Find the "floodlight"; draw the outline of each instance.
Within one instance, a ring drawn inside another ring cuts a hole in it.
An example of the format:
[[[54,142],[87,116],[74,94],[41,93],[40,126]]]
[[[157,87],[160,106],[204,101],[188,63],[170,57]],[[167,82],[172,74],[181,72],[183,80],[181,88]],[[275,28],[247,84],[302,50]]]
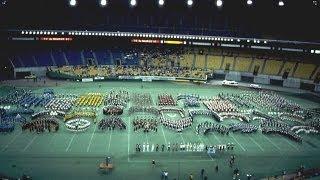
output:
[[[77,5],[77,1],[75,0],[70,0],[69,3],[70,6],[76,6]]]

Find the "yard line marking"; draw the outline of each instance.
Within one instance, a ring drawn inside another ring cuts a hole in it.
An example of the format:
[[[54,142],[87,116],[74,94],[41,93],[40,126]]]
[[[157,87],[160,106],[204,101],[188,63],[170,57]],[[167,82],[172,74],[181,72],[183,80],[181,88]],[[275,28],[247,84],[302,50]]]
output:
[[[31,141],[27,144],[23,150],[23,152],[27,151],[25,150],[28,149],[28,148],[38,136],[34,136]]]
[[[4,150],[10,146],[8,145],[11,145],[16,139],[18,137],[22,134],[22,131],[20,131],[20,133],[14,136],[12,140],[6,145],[5,145],[1,151],[6,151]]]
[[[263,134],[261,135],[264,137],[274,146],[280,151],[282,150],[265,135]]]
[[[249,136],[251,135],[248,135],[249,139],[253,142],[263,151],[265,150],[260,146],[260,144],[259,144],[251,137]]]
[[[68,145],[66,149],[66,152],[68,152],[72,142],[73,142],[73,140],[76,134],[74,134],[70,140]]]
[[[241,148],[244,152],[245,151],[247,150],[235,139],[233,135],[230,135],[236,142]]]
[[[87,151],[88,153],[91,146],[92,140],[96,130],[97,126],[96,124],[95,127],[90,139],[87,149]]]
[[[109,130],[111,131],[109,139],[108,150],[109,153],[110,151],[111,141],[113,130]]]
[[[162,124],[161,127],[162,132],[165,142],[166,145],[167,143],[167,142],[165,134],[163,130]]]
[[[205,145],[206,144],[202,139],[200,136],[200,134],[197,134],[198,138],[201,142],[202,143]],[[209,155],[208,155],[212,161],[213,161],[213,158]],[[193,129],[196,131],[194,128]]]
[[[221,143],[220,139],[216,136],[214,132],[213,133],[213,134],[215,138],[219,143],[220,145]]]
[[[177,160],[163,160],[160,162],[169,163],[176,163],[183,162],[181,163],[186,162],[210,162],[215,161],[215,159],[211,160],[199,159],[200,160],[196,159],[198,160],[179,160],[181,161]],[[139,160],[132,160],[134,161],[130,161],[130,163],[148,163],[151,161],[145,160],[147,161]]]
[[[130,162],[129,156],[130,154],[130,129],[131,123],[131,119],[129,116],[129,120],[128,131],[128,162]]]
[[[147,145],[148,143],[148,137],[146,132],[145,134],[145,138]]]
[[[298,151],[301,150],[295,146],[285,138],[283,138],[290,146],[294,148]]]
[[[179,133],[181,138],[182,138],[183,143],[185,144],[185,141],[182,135],[182,133]]]

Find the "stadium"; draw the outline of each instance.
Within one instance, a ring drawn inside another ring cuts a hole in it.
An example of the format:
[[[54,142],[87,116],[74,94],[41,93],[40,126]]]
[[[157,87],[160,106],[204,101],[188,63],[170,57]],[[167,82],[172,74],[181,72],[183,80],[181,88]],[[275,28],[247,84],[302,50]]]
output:
[[[320,167],[320,30],[317,23],[320,13],[318,0],[235,0],[68,0],[40,1],[0,0],[0,179],[98,179],[144,179],[148,180],[165,179],[175,180],[242,179],[319,179]]]

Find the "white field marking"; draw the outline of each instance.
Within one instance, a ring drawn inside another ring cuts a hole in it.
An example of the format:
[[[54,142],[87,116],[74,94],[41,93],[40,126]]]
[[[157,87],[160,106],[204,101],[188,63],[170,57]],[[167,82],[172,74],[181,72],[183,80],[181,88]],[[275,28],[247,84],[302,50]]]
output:
[[[25,147],[23,150],[24,153],[28,148],[38,136],[34,136],[31,140]]]
[[[263,151],[265,150],[260,146],[260,144],[259,144],[251,137],[249,136],[251,135],[248,135],[249,139],[253,142]]]
[[[241,148],[244,152],[245,151],[247,150],[235,139],[233,135],[230,135],[236,142]]]
[[[95,127],[90,139],[87,149],[87,152],[89,152],[91,146],[92,140],[96,130],[97,126],[96,124]]]
[[[110,149],[112,137],[113,130],[109,130],[111,131],[109,139],[108,150],[108,154],[110,151]]]
[[[162,132],[165,142],[166,146],[167,144],[167,142],[166,137],[162,126],[161,124],[161,128]]]
[[[73,142],[73,140],[76,134],[74,134],[70,140],[68,145],[65,151],[68,152],[72,142]]]
[[[161,162],[166,163],[172,163],[187,162],[210,162],[215,161],[215,159],[209,160],[204,160],[200,159],[200,160],[198,159],[196,160],[179,160],[181,161],[177,160],[161,160]],[[150,163],[150,161],[148,160],[144,161],[142,160],[138,160],[134,161],[136,160],[131,160],[130,163]]]
[[[205,144],[205,143],[201,137],[200,138],[200,134],[196,135],[198,136],[198,138],[201,142],[201,143]],[[213,161],[213,159],[209,154],[210,159]],[[196,129],[194,128],[193,129],[196,133]]]
[[[131,118],[129,116],[129,121],[128,125],[129,123],[128,128],[128,162],[130,162],[129,156],[130,154],[130,135],[131,131],[130,133],[131,122]]]
[[[283,139],[292,147],[295,148],[298,152],[300,149],[295,146],[284,137]]]
[[[221,140],[215,135],[215,132],[213,132],[213,134],[215,138],[219,143],[220,144],[221,144]]]
[[[267,135],[262,134],[263,138],[264,136],[265,138],[266,139],[274,146],[281,152],[281,149],[266,136]]]
[[[145,138],[147,145],[148,143],[148,135],[147,134],[149,133],[145,133]]]
[[[8,149],[9,145],[11,145],[16,139],[18,137],[22,134],[22,131],[19,132],[21,133],[19,133],[13,137],[11,141],[3,147],[1,151],[4,151],[7,147]]]
[[[182,133],[179,133],[181,138],[182,138],[183,143],[185,144],[185,141],[182,135]]]

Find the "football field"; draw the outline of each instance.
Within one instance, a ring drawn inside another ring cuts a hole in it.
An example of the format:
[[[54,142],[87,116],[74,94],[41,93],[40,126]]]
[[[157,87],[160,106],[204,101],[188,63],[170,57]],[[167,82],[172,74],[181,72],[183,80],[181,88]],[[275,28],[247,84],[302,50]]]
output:
[[[284,170],[292,171],[303,165],[308,168],[320,166],[320,135],[302,135],[303,142],[299,143],[278,135],[264,135],[259,129],[257,133],[248,134],[236,132],[225,135],[214,132],[207,135],[196,135],[196,125],[205,121],[217,122],[205,116],[197,116],[194,120],[193,125],[180,133],[175,132],[161,125],[157,126],[159,131],[146,133],[133,131],[132,121],[135,116],[151,116],[145,113],[128,114],[128,110],[131,105],[130,101],[121,117],[127,125],[127,130],[99,130],[96,124],[92,124],[87,131],[76,133],[68,131],[61,119],[59,132],[53,133],[45,133],[39,134],[26,131],[22,132],[18,125],[13,133],[5,134],[0,134],[0,172],[12,176],[21,176],[22,173],[29,174],[35,179],[160,179],[160,172],[166,169],[169,173],[169,179],[187,179],[191,172],[196,179],[200,179],[200,170],[204,168],[209,179],[231,179],[233,170],[229,167],[228,160],[231,155],[236,155],[235,167],[240,169],[241,179],[246,178],[246,174],[252,174],[259,179],[268,175],[279,174]],[[51,87],[58,94],[77,94],[93,92],[99,92],[105,94],[113,90],[126,90],[130,93],[139,92],[150,93],[156,106],[157,94],[168,93],[176,97],[180,94],[198,94],[205,97],[217,96],[219,92],[230,93],[239,93],[246,90],[239,88],[231,88],[219,86],[196,85],[185,83],[153,82],[149,83],[123,81],[119,82],[81,83],[70,82]],[[154,152],[136,152],[135,146],[143,143],[152,145],[174,143],[202,143],[208,145],[217,145],[231,143],[235,145],[234,150],[222,151],[210,156],[203,152],[184,152],[174,151]],[[285,93],[284,96],[298,103],[303,107],[316,108],[320,107],[318,103],[291,94]],[[99,163],[103,162],[106,156],[111,156],[115,167],[113,171],[105,172],[98,169]],[[101,106],[97,111],[97,118],[98,122],[104,117]],[[220,123],[227,125],[239,121],[234,119],[227,119]],[[41,87],[33,87],[32,90],[37,93],[42,93],[45,88]],[[178,114],[168,113],[167,118],[177,118]],[[6,88],[2,87],[0,90],[2,95],[6,93]],[[220,166],[218,173],[213,169],[216,165]],[[156,160],[156,166],[152,167],[151,160]],[[252,124],[259,125],[259,121],[253,121]],[[206,109],[202,104],[199,108]],[[182,102],[177,104],[182,107]]]

